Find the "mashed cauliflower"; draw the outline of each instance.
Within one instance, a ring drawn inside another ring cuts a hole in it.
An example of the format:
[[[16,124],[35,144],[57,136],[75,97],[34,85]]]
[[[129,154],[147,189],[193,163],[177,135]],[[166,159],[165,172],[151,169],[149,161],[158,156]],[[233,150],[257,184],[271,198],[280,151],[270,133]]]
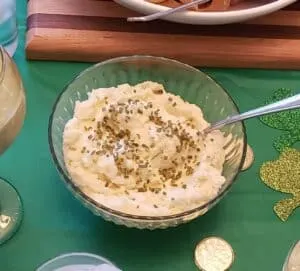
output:
[[[66,167],[74,183],[78,186],[90,197],[96,201],[110,208],[130,214],[139,215],[157,216],[174,214],[194,208],[209,201],[217,195],[226,178],[221,175],[225,158],[224,146],[225,140],[221,131],[215,131],[204,137],[201,131],[209,125],[203,117],[201,109],[197,106],[186,102],[179,97],[165,91],[163,86],[154,82],[144,82],[134,86],[126,84],[115,87],[94,90],[88,95],[88,99],[81,102],[77,101],[73,118],[69,120],[65,127],[63,139],[63,150]]]

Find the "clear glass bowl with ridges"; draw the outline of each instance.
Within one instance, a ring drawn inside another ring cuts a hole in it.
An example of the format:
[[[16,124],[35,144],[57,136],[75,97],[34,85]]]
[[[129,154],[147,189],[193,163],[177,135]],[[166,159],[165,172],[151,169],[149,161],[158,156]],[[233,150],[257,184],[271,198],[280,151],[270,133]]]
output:
[[[145,56],[131,56],[116,58],[96,64],[85,70],[69,83],[58,97],[54,105],[49,121],[48,133],[50,150],[56,167],[67,187],[78,200],[95,214],[101,216],[105,219],[120,225],[142,229],[152,229],[173,227],[190,221],[204,214],[223,198],[229,190],[240,170],[245,157],[246,143],[245,129],[243,123],[237,123],[224,127],[222,130],[227,137],[226,152],[226,160],[223,171],[226,181],[224,185],[220,190],[218,196],[203,205],[185,212],[167,216],[136,216],[111,209],[95,201],[84,193],[72,181],[64,162],[62,143],[64,127],[67,121],[73,117],[75,101],[87,99],[87,93],[94,89],[115,86],[125,83],[133,85],[145,81],[153,81],[163,84],[166,90],[182,97],[189,102],[200,106],[207,121],[214,122],[232,114],[238,113],[238,109],[231,97],[221,86],[204,73],[192,67],[174,60],[159,57]]]

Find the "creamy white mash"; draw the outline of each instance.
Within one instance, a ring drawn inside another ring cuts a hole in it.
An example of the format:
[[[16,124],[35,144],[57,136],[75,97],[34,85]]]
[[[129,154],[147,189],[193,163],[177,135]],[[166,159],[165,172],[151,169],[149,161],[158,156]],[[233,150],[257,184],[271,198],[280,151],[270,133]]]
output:
[[[225,158],[224,145],[225,139],[220,131],[215,131],[209,134],[204,138],[201,131],[209,125],[204,119],[201,109],[197,106],[186,102],[179,97],[165,91],[163,85],[153,82],[144,82],[134,86],[126,84],[116,87],[97,89],[90,92],[86,101],[76,102],[74,116],[65,126],[63,141],[64,160],[69,173],[74,183],[82,189],[84,193],[98,202],[110,208],[130,214],[155,216],[176,214],[204,204],[217,195],[226,178],[221,175]]]

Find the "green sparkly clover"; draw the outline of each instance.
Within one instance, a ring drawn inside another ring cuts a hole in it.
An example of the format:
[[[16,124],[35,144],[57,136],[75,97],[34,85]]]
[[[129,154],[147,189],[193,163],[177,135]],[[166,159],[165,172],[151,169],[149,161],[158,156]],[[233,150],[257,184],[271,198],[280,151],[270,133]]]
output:
[[[300,151],[292,148],[285,148],[281,153],[278,160],[265,162],[260,169],[260,175],[261,179],[266,185],[275,190],[293,195],[293,197],[289,198],[283,199],[276,203],[274,207],[274,210],[277,215],[282,221],[286,221],[291,214],[296,208],[300,206]]]
[[[260,117],[261,121],[270,127],[284,131],[284,132],[280,137],[275,140],[273,144],[276,150],[280,152],[287,147],[291,147],[298,141],[300,141],[300,109],[289,110]],[[288,89],[282,88],[274,92],[274,93],[266,102],[266,104],[272,103],[297,94],[292,91]]]

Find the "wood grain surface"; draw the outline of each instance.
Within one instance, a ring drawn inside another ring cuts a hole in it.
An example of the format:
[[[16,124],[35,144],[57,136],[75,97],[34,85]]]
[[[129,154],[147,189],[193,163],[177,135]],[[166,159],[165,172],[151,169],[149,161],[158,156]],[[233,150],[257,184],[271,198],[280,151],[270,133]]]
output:
[[[157,21],[146,23],[126,23],[126,17],[136,15],[136,13],[126,9],[109,0],[29,0],[28,5],[26,53],[28,59],[42,60],[81,61],[96,62],[113,57],[138,54],[145,54],[173,58],[195,66],[218,67],[235,67],[283,69],[300,69],[300,3],[299,2],[273,14],[240,24],[217,26],[195,26],[179,24],[163,21]]]

